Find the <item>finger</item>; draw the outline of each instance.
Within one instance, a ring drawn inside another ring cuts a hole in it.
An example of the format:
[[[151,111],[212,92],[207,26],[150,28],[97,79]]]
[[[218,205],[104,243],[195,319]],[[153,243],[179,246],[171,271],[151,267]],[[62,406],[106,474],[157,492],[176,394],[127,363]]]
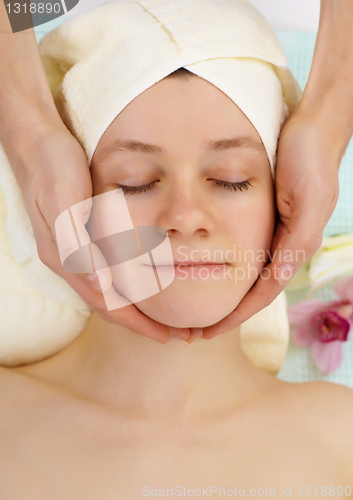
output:
[[[199,338],[202,336],[203,332],[203,328],[190,328],[191,332],[188,340],[186,341],[189,343],[191,343],[198,338]]]
[[[63,278],[102,319],[111,323],[121,325],[135,332],[156,340],[162,343],[168,342],[170,335],[168,327],[157,322],[145,315],[132,304],[123,307],[119,309],[108,311],[104,297],[101,293],[96,293],[83,278],[77,274],[69,272],[63,268],[55,242],[46,239],[42,245],[39,257],[42,262],[55,273]],[[114,287],[110,287],[111,294],[118,299],[122,297],[115,291]]]
[[[71,273],[75,273],[82,279],[88,280],[87,283],[93,290],[99,293],[105,292],[112,284],[112,279],[111,272],[102,253],[96,245],[90,242],[90,237],[85,226],[90,216],[92,205],[92,199],[90,198],[62,212],[55,220],[55,230],[53,235],[41,212],[40,218],[36,217],[33,226],[37,241],[41,241],[40,255],[41,261],[53,270],[49,264],[48,253],[48,249],[44,252],[44,247],[43,234],[46,234],[48,244],[51,241],[56,243],[59,254],[62,267]],[[53,259],[53,253],[51,250],[49,254]],[[39,230],[39,221],[41,222]]]
[[[119,309],[108,311],[105,300],[102,294],[94,291],[89,284],[83,277],[88,273],[79,274],[70,272],[63,267],[56,242],[51,232],[40,211],[37,206],[38,215],[34,217],[35,222],[32,226],[37,241],[41,240],[41,245],[38,249],[38,254],[41,261],[54,272],[63,278],[101,318],[111,323],[121,325],[135,332],[163,343],[168,342],[170,335],[168,327],[157,322],[145,315],[137,309],[135,305],[127,305]],[[112,286],[106,291],[110,293],[111,300],[119,302],[121,297],[116,291]],[[104,259],[97,246],[91,243],[92,248],[98,250],[94,257],[98,262],[101,257]],[[95,284],[101,287],[102,290],[100,278],[97,277]],[[111,284],[111,275],[107,274],[109,284]],[[77,244],[72,246],[77,249]],[[107,270],[105,267],[104,271],[105,275]]]
[[[168,342],[170,338],[170,333],[168,327],[165,325],[155,321],[147,316],[138,309],[135,305],[132,304],[122,308],[108,312],[99,310],[96,311],[101,318],[109,323],[121,325],[130,330],[164,344]]]
[[[287,227],[281,222],[279,222],[274,240],[279,243],[272,254],[271,274],[274,280],[280,285],[286,285],[303,265],[317,252],[321,245],[326,222],[316,215],[317,210],[310,210],[306,211],[304,206],[303,208],[294,210],[292,217]]]
[[[87,260],[90,259],[92,268],[91,272],[86,272],[82,273],[78,272],[77,275],[86,280],[91,288],[95,291],[99,293],[105,293],[113,286],[111,270],[106,261],[101,251],[93,242],[88,245],[89,249],[85,252],[85,256],[87,256]],[[88,265],[86,271],[88,271]]]
[[[190,329],[188,328],[182,328],[172,327],[168,327],[170,334],[171,337],[174,338],[179,338],[183,340],[188,341],[188,340],[190,336]]]
[[[78,203],[61,213],[55,222],[55,237],[59,253],[63,267],[70,272],[75,273],[83,279],[87,280],[92,289],[99,293],[105,293],[112,285],[112,277],[110,269],[100,249],[90,240],[90,236],[86,228],[86,225],[90,217],[93,204],[92,198],[90,198]]]
[[[83,247],[87,246],[91,242],[90,237],[85,227],[84,219],[86,219],[86,224],[89,219],[93,202],[91,198],[75,204],[62,212],[61,212],[55,221],[53,234],[58,247],[59,254],[63,265],[69,256]],[[92,270],[86,272],[93,272]],[[72,272],[76,272],[74,269]]]
[[[271,303],[284,288],[303,264],[309,260],[320,247],[322,240],[325,224],[317,214],[317,210],[312,210],[305,211],[305,207],[300,209],[294,209],[287,227],[282,221],[278,221],[273,241],[277,246],[272,254],[272,262],[266,266],[268,272],[262,271],[257,281],[232,313],[218,323],[204,329],[203,337],[208,339],[237,327],[252,316]],[[307,228],[315,227],[315,231]],[[316,219],[316,224],[312,224]]]

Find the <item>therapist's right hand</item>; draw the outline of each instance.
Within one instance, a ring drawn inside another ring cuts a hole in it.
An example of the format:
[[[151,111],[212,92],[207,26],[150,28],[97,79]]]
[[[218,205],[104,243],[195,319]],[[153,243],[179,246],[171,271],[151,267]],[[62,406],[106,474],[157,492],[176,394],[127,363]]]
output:
[[[78,274],[64,270],[60,257],[56,239],[55,222],[59,215],[69,208],[85,200],[90,200],[92,196],[92,182],[88,163],[84,150],[76,139],[63,124],[38,127],[30,132],[26,138],[21,140],[21,147],[12,148],[12,152],[17,151],[16,156],[12,154],[10,160],[23,196],[33,229],[40,260],[49,268],[65,280],[101,318],[111,323],[118,324],[138,333],[164,343],[168,342],[170,334],[167,326],[157,322],[145,315],[132,304],[108,312],[99,282],[97,278],[90,284],[87,280],[88,274]],[[109,294],[117,294],[112,284],[111,271],[105,269]],[[85,226],[90,216],[90,204],[86,212],[82,211],[82,231],[86,231]],[[91,244],[99,258],[105,263],[104,258],[95,244]],[[185,339],[189,337],[189,329],[184,330]],[[15,138],[18,146],[19,138]]]

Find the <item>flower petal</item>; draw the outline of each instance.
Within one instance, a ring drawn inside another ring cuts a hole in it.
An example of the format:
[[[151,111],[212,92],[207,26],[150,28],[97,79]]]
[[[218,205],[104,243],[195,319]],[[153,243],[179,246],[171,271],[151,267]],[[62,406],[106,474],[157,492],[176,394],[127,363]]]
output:
[[[312,283],[312,287],[309,291],[309,296],[317,289],[329,284],[345,274],[353,271],[353,261],[352,257],[353,253],[353,233],[345,234],[323,239],[320,249],[316,253],[309,261],[309,276]]]
[[[317,340],[324,343],[328,342],[332,342],[336,340],[343,341],[347,340],[350,328],[350,324],[346,319],[342,317],[334,310],[327,310],[321,312],[317,314],[312,318],[310,322],[316,326],[317,332]]]
[[[311,348],[314,360],[316,364],[320,370],[325,375],[335,370],[341,366],[343,359],[343,345],[341,341],[335,341],[327,343],[322,343],[318,341],[314,341]]]
[[[332,288],[342,300],[350,301],[353,305],[353,274],[341,279],[332,285]],[[353,255],[352,257],[352,262],[353,260]]]
[[[308,300],[305,300],[288,307],[287,311],[288,313],[288,318],[291,324],[296,325],[305,322],[309,321],[310,317],[317,313],[327,309],[327,302],[322,301],[318,299],[312,299]]]
[[[342,233],[332,236],[324,237],[322,241],[321,246],[327,250],[333,249],[342,246],[342,247],[348,245],[353,244],[353,233]]]
[[[353,304],[348,302],[346,303],[342,302],[339,306],[334,308],[339,315],[343,318],[347,319],[348,320],[351,316],[353,319]]]
[[[316,340],[317,334],[317,328],[313,325],[309,323],[304,323],[300,325],[296,325],[292,327],[291,332],[291,339],[292,343],[301,347],[306,347],[311,346],[314,340]]]

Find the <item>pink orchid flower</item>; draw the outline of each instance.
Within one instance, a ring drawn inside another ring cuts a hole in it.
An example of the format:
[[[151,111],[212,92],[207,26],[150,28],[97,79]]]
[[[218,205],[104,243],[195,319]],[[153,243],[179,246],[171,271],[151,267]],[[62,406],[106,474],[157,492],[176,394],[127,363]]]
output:
[[[291,334],[291,339],[294,344],[303,347],[311,347],[312,354],[315,362],[318,367],[323,374],[327,374],[338,368],[341,364],[343,360],[343,342],[347,341],[349,333],[353,326],[353,274],[336,282],[332,288],[340,298],[336,300],[324,301],[316,299],[306,300],[291,306],[288,309],[288,314],[289,320],[292,325]]]

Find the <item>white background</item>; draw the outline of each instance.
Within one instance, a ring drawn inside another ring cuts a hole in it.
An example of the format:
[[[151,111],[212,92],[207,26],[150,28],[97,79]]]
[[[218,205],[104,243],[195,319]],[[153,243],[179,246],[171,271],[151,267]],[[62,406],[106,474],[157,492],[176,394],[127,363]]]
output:
[[[273,29],[284,30],[300,31],[316,33],[318,26],[320,6],[320,0],[250,0],[253,4],[265,17]],[[104,3],[107,0],[80,0],[79,4],[71,11],[67,15],[73,16],[93,8]]]

